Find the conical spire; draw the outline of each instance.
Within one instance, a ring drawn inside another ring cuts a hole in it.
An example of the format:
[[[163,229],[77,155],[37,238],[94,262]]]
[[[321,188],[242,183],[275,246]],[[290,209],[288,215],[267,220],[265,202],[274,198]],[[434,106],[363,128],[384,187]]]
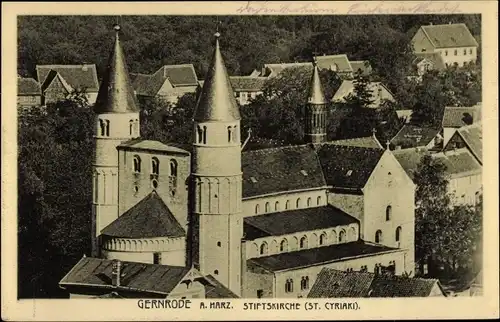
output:
[[[215,33],[216,40],[214,52],[212,59],[204,84],[203,88],[194,113],[194,120],[197,122],[220,121],[233,121],[241,119],[240,115],[238,105],[235,99],[234,94],[220,50],[219,45],[220,32]]]
[[[321,82],[319,75],[319,70],[315,59],[314,59],[313,63],[314,69],[313,67],[313,72],[310,84],[310,88],[308,98],[308,103],[311,104],[318,104],[316,105],[326,104],[326,101]]]
[[[115,24],[114,29],[116,33],[115,41],[113,49],[110,54],[106,72],[103,78],[95,105],[94,109],[96,113],[133,113],[139,111],[134,91],[131,84],[125,59],[120,43],[119,36],[120,26]]]

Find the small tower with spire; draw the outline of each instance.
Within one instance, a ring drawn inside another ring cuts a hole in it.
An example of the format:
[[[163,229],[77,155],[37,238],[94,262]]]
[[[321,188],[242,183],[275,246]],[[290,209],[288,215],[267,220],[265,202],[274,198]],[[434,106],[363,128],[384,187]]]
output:
[[[320,143],[326,141],[327,123],[327,103],[325,98],[322,84],[320,79],[318,66],[315,57],[313,60],[313,71],[310,84],[305,112],[305,141],[309,143]]]
[[[119,37],[120,27],[117,23],[114,27],[115,35],[115,42],[109,58],[107,69],[102,81],[94,107],[95,114],[94,127],[94,143],[93,183],[92,222],[92,256],[99,256],[99,245],[98,238],[102,229],[118,217],[118,155],[117,146],[123,142],[140,136],[139,123],[139,110],[135,95],[130,81],[126,63]]]
[[[216,32],[215,37],[215,47],[211,63],[194,113],[192,175],[193,181],[192,196],[193,204],[191,221],[192,235],[191,246],[194,265],[204,274],[210,274],[231,290],[237,294],[241,294],[241,241],[243,234],[242,201],[242,180],[240,124],[240,113],[220,50],[219,43],[220,32]]]

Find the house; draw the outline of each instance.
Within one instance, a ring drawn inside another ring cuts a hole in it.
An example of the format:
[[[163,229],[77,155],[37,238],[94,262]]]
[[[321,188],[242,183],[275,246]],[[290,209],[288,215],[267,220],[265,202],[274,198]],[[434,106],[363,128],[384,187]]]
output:
[[[130,73],[133,88],[137,96],[145,98],[157,97],[171,103],[176,103],[180,97],[187,93],[195,93],[198,85],[198,81],[193,64],[183,64],[179,65],[165,65],[152,74]]]
[[[368,76],[372,74],[373,70],[373,69],[369,61],[367,60],[361,60],[359,61],[350,61],[351,66],[353,71],[353,76],[359,71],[361,71],[361,74],[364,76]]]
[[[253,76],[230,76],[230,81],[237,101],[241,106],[248,105],[251,101],[251,99],[254,99],[259,95],[263,94],[264,89],[266,82],[268,79],[267,77]],[[201,91],[205,81],[198,81],[199,86],[198,88],[198,92]]]
[[[353,77],[354,71],[352,66],[346,54],[340,54],[336,55],[328,55],[316,56],[315,58],[320,69],[325,69],[333,71],[340,75],[345,76],[351,78]],[[359,65],[358,65],[358,67],[364,67]]]
[[[264,64],[264,66],[261,71],[260,76],[262,77],[266,77],[270,78],[278,76],[282,71],[286,69],[297,68],[303,68],[307,70],[309,70],[313,68],[313,66],[311,62],[296,62],[292,63],[284,63],[268,64]]]
[[[59,284],[61,288],[65,289],[70,294],[70,298],[179,298],[237,298],[239,297],[221,284],[210,275],[206,276],[202,275],[197,269],[183,266],[170,266],[87,257],[83,257],[62,279]]]
[[[89,104],[95,104],[98,95],[99,85],[96,68],[96,64],[84,64],[80,65],[37,65],[36,68],[38,81],[41,85],[42,93],[42,104],[46,104],[53,103],[66,98],[75,91],[84,91]]]
[[[442,138],[440,134],[440,129],[433,128],[427,127],[422,127],[417,125],[411,124],[405,124],[395,136],[390,140],[391,147],[395,149],[395,150],[413,148],[421,148],[432,149],[436,147],[439,147],[442,142]]]
[[[431,153],[425,149],[410,149],[393,151],[394,155],[409,176],[413,179],[415,171],[424,155],[430,155],[446,166],[445,174],[449,182],[446,190],[451,197],[451,205],[462,205],[460,204],[475,205],[479,200],[479,198],[482,194],[482,167],[470,152],[465,148],[437,153]]]
[[[18,90],[17,95],[17,105],[23,108],[27,108],[41,105],[41,97],[42,93],[40,85],[35,79],[31,78],[25,78],[18,76],[17,81],[17,86]]]
[[[441,56],[446,66],[450,66],[456,63],[459,67],[471,62],[477,61],[477,54],[478,44],[476,40],[470,32],[466,25],[462,23],[440,25],[426,25],[420,27],[412,39],[412,43],[415,54],[426,53],[439,53]]]
[[[379,108],[384,100],[386,100],[394,102],[395,100],[393,95],[387,87],[380,82],[369,82],[368,85],[368,90],[372,91],[371,98],[373,101],[369,108]],[[354,81],[350,80],[344,80],[332,98],[332,102],[345,102],[345,99],[350,95],[354,95]]]
[[[433,70],[443,71],[446,67],[445,63],[440,53],[434,52],[422,52],[415,54],[416,58],[412,61],[412,69],[415,75],[420,78],[428,71]]]
[[[443,130],[443,144],[446,145],[456,131],[460,128],[481,121],[481,111],[482,113],[481,103],[478,103],[477,105],[469,107],[445,107],[444,112],[442,124]]]
[[[470,125],[461,127],[455,132],[447,143],[444,147],[444,151],[449,151],[466,147],[482,166],[483,161],[482,154],[482,126],[481,122]]]
[[[324,268],[319,274],[307,297],[310,298],[366,298],[370,297],[375,298],[400,297],[446,297],[446,294],[438,279],[433,279],[413,278],[401,276],[395,276],[391,274],[376,274],[364,271],[342,271],[329,268]]]

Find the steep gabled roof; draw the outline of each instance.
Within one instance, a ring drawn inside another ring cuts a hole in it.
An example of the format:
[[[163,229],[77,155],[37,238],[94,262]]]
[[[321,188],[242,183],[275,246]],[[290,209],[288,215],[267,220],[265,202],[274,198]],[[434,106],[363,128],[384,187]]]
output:
[[[194,68],[193,64],[180,64],[176,65],[165,65],[160,68],[156,73],[161,72],[165,78],[169,78],[170,82],[175,86],[197,86],[198,82],[197,76]]]
[[[369,136],[356,138],[344,139],[329,141],[321,144],[327,144],[345,146],[359,147],[372,148],[378,148],[382,149],[384,148],[378,140],[374,135]]]
[[[186,232],[179,223],[168,207],[157,193],[154,191],[144,198],[118,218],[103,229],[102,234],[107,236],[127,238],[146,238],[165,237],[176,238],[186,236]]]
[[[421,27],[425,35],[435,48],[442,48],[465,47],[477,47],[478,43],[472,35],[467,27],[464,23],[460,23],[456,24],[429,25],[421,26]]]
[[[480,163],[476,159],[467,148],[463,148],[455,150],[449,151],[432,154],[432,157],[441,161],[446,167],[446,173],[452,178],[476,174],[480,174],[482,170]]]
[[[203,278],[209,282],[210,283],[205,285],[205,297],[208,298],[216,299],[225,298],[240,298],[211,275],[208,275]]]
[[[477,122],[481,120],[481,108],[478,106],[472,106],[470,107],[445,107],[444,112],[443,119],[442,123],[443,127],[459,128],[463,126],[470,125]]]
[[[413,62],[414,65],[416,65],[423,61],[423,60],[427,60],[431,62],[436,70],[444,70],[446,67],[445,63],[440,53],[430,52],[426,52],[422,53],[415,53],[416,58]]]
[[[400,146],[402,149],[418,147],[424,147],[428,145],[439,133],[440,129],[436,128],[422,127],[417,125],[409,124],[405,124],[397,134],[390,141],[393,146]]]
[[[263,76],[270,77],[274,77],[278,75],[283,71],[286,69],[296,68],[309,70],[313,68],[313,64],[310,62],[296,62],[294,63],[282,63],[264,64],[264,68],[269,70],[271,72],[267,75],[261,75]]]
[[[474,124],[460,128],[457,131],[458,135],[460,135],[471,152],[482,165],[482,126],[481,122],[479,122]]]
[[[338,54],[336,55],[330,55],[316,56],[317,61],[319,69],[327,69],[332,70],[343,73],[349,72],[353,72],[353,69],[349,60],[346,54]]]
[[[27,95],[41,95],[41,87],[40,85],[35,79],[31,78],[26,78],[18,77],[17,80],[18,96]]]
[[[230,80],[234,91],[245,91],[252,92],[263,91],[265,84],[268,79],[267,77],[262,77],[240,76],[230,76]]]
[[[443,297],[445,295],[437,279],[409,278],[401,276],[379,275],[374,277],[370,287],[370,291],[367,297],[376,297],[380,298],[395,297],[428,297],[436,285],[440,288],[443,293]]]
[[[56,72],[62,76],[73,89],[81,89],[85,88],[88,92],[98,92],[99,86],[95,64],[84,64],[80,65],[36,65],[37,79],[44,89],[51,83],[46,82],[47,77],[51,71]]]
[[[342,226],[360,222],[358,220],[339,209],[329,205],[317,207],[300,209],[288,210],[267,214],[252,216],[244,218],[245,239],[250,240],[270,236],[277,236],[296,233],[298,232],[325,229],[338,226]],[[305,203],[306,199],[301,201]]]
[[[323,144],[318,148],[317,152],[327,184],[336,188],[341,188],[359,190],[364,187],[383,154],[385,150],[378,148],[366,148],[351,146],[345,146],[330,144]]]
[[[394,98],[391,92],[385,85],[380,82],[371,82],[366,86],[371,92],[371,99],[373,102],[370,107],[378,107],[381,103],[383,99],[394,101]],[[340,102],[345,100],[350,94],[354,95],[355,85],[354,80],[344,80],[339,87],[330,101],[335,102]]]
[[[414,172],[417,168],[421,160],[424,155],[428,155],[431,153],[425,149],[404,149],[400,150],[396,150],[392,151],[394,156],[408,175],[413,181],[414,176]]]
[[[167,81],[169,81],[167,77],[164,77],[162,72],[157,72],[151,75],[130,73],[132,85],[137,95],[153,97],[156,96],[163,85]]]
[[[307,145],[291,146],[248,151],[242,153],[243,185],[243,198],[253,197],[261,195],[297,190],[312,189],[326,186],[321,166],[313,148]]]

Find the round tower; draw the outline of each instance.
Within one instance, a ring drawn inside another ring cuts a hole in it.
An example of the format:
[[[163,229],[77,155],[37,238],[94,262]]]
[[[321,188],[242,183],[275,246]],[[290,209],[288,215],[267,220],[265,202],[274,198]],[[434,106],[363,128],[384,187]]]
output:
[[[199,268],[202,273],[212,275],[227,287],[237,294],[241,293],[241,240],[243,235],[242,202],[242,182],[240,128],[240,114],[219,47],[219,33],[216,33],[214,54],[194,114],[192,176],[193,180],[192,237],[192,256],[193,264]]]
[[[305,110],[305,141],[309,143],[321,143],[327,141],[326,131],[327,133],[327,104],[319,75],[319,70],[316,62],[314,59],[313,65],[313,69],[307,103]]]
[[[120,27],[116,24],[114,28],[116,33],[115,42],[108,61],[107,69],[102,81],[94,107],[95,114],[94,125],[94,142],[93,187],[92,226],[92,254],[97,257],[99,253],[99,245],[98,238],[102,229],[118,217],[118,155],[117,146],[123,142],[140,136],[139,110],[135,95],[129,79],[129,76],[123,52],[120,44],[119,35]]]

